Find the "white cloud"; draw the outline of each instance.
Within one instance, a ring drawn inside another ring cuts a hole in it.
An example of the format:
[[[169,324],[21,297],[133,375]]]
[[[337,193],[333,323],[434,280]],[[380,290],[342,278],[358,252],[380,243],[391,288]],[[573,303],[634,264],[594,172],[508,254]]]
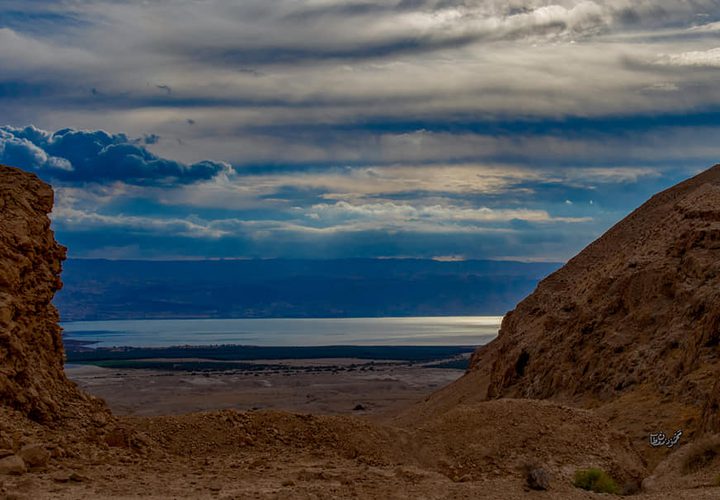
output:
[[[601,168],[597,167],[531,168],[514,165],[490,165],[478,164],[432,165],[410,165],[328,168],[313,172],[306,171],[255,175],[220,175],[212,180],[170,190],[164,189],[142,190],[145,194],[167,205],[233,209],[237,210],[263,207],[290,208],[294,201],[280,197],[284,190],[293,189],[296,200],[302,203],[305,199],[321,198],[327,200],[348,202],[347,207],[364,206],[372,208],[372,204],[362,204],[363,200],[409,195],[416,201],[431,205],[437,199],[445,200],[450,196],[503,196],[510,200],[532,194],[532,185],[554,183],[571,187],[589,188],[599,184],[633,183],[643,178],[656,178],[661,174],[657,168],[620,166]],[[139,196],[141,191],[135,190]]]
[[[641,178],[648,179],[656,178],[661,175],[658,169],[649,167],[639,167],[616,166],[605,168],[588,167],[580,168],[569,168],[558,172],[559,182],[569,186],[587,186],[598,183],[608,183],[612,184],[627,183],[637,183]]]
[[[334,220],[341,219],[362,220],[366,219],[382,221],[393,224],[418,223],[425,221],[445,223],[488,223],[507,222],[515,220],[538,223],[563,222],[567,223],[588,222],[593,219],[585,217],[581,218],[553,217],[545,210],[513,209],[494,209],[486,207],[472,208],[447,205],[416,206],[409,204],[391,202],[364,204],[352,204],[342,201],[332,204],[318,204],[310,207],[309,214],[320,220]]]
[[[655,61],[659,55],[681,51],[668,59],[673,65],[716,65],[713,38],[678,39],[678,33],[713,32],[719,6],[716,0],[681,1],[553,0],[426,2],[405,9],[386,2],[366,2],[366,11],[350,9],[345,2],[273,1],[203,1],[179,0],[170,7],[165,2],[120,2],[100,1],[19,3],[15,8],[70,16],[81,21],[44,30],[0,29],[0,62],[5,74],[24,82],[60,86],[55,96],[63,105],[29,100],[9,106],[8,115],[24,117],[46,127],[63,127],[69,123],[89,128],[108,128],[108,121],[131,133],[159,132],[167,136],[201,141],[244,127],[266,124],[333,123],[379,117],[436,116],[473,112],[489,115],[562,116],[671,110],[717,102],[718,93],[709,90],[686,96],[682,103],[652,93],[641,95],[666,76],[661,69],[632,69],[627,61]],[[696,72],[686,72],[665,83],[679,87],[715,84],[713,77]],[[186,121],[189,113],[199,119],[192,135]],[[171,86],[171,97],[157,86]]]
[[[0,65],[3,69],[3,77],[8,78],[24,76],[31,82],[39,80],[41,76],[50,72],[64,79],[72,79],[74,74],[79,71],[84,72],[98,66],[102,61],[90,51],[85,49],[57,44],[17,32],[9,28],[0,28]]]
[[[661,59],[671,65],[693,67],[699,67],[720,68],[720,47],[716,47],[708,50],[691,51],[668,55]]]
[[[90,211],[73,208],[66,206],[55,207],[51,215],[52,220],[67,229],[80,230],[91,230],[101,228],[120,228],[131,229],[146,232],[155,232],[159,234],[197,238],[207,238],[216,239],[230,234],[226,231],[213,228],[211,224],[205,224],[201,221],[194,221],[189,219],[141,216],[131,216],[120,214],[108,215]]]
[[[407,193],[413,193],[420,197],[430,196],[434,193],[443,195],[452,194],[490,194],[506,192],[517,182],[541,178],[541,174],[510,166],[471,165],[407,165],[374,167],[330,168],[315,172],[294,172],[271,174],[220,176],[210,181],[172,190],[156,190],[155,195],[159,201],[166,204],[241,209],[271,203],[284,204],[283,200],[275,197],[286,188],[331,200],[347,200]]]
[[[546,210],[474,208],[451,205],[417,205],[391,202],[356,204],[341,201],[331,204],[316,204],[304,209],[296,210],[292,218],[286,220],[287,214],[275,213],[275,218],[263,219],[239,218],[241,217],[211,219],[194,216],[179,217],[139,216],[121,214],[104,214],[81,207],[88,200],[89,196],[77,197],[72,189],[60,189],[58,203],[52,213],[52,220],[64,228],[76,231],[93,230],[101,228],[122,228],[130,230],[193,238],[217,239],[224,237],[247,237],[265,239],[280,233],[293,233],[313,235],[325,235],[381,231],[393,233],[405,232],[429,234],[451,234],[455,233],[476,234],[510,234],[516,231],[501,224],[516,220],[537,224],[561,223],[566,224],[592,222],[590,217],[553,217]],[[95,199],[102,199],[101,193]]]

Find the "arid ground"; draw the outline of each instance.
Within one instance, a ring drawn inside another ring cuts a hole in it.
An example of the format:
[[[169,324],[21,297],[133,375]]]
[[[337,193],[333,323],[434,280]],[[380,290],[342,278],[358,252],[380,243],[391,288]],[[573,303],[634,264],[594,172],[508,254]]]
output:
[[[65,368],[68,376],[87,392],[102,397],[115,415],[149,416],[168,415],[230,408],[239,410],[270,409],[333,415],[363,415],[382,416],[399,410],[457,379],[463,374],[463,370],[419,367],[398,363],[375,363],[354,359],[337,359],[307,360],[274,360],[278,364],[313,366],[331,369],[320,371],[309,370],[286,372],[267,370],[252,372],[214,372],[208,373],[106,368],[89,365],[71,365]],[[357,367],[351,371],[337,368]]]

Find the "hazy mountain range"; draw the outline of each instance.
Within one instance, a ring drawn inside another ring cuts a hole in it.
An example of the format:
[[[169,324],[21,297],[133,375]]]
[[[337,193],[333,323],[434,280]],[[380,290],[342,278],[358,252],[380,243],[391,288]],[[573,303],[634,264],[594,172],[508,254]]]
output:
[[[326,317],[432,316],[437,315],[502,315],[535,288],[538,281],[561,265],[556,263],[532,263],[472,260],[456,262],[410,259],[275,260],[136,261],[71,259],[64,263],[63,279],[65,286],[54,299],[64,321],[115,319],[171,318]]]

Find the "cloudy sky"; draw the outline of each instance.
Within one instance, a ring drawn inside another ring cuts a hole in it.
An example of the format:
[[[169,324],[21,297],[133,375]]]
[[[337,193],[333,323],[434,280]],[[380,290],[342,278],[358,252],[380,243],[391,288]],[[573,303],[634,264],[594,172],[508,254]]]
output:
[[[1,0],[0,13],[0,162],[36,172],[58,191],[53,226],[73,257],[144,258],[261,257],[384,257],[477,258],[562,261],[570,257],[655,192],[720,161],[720,0],[359,0],[144,0]]]

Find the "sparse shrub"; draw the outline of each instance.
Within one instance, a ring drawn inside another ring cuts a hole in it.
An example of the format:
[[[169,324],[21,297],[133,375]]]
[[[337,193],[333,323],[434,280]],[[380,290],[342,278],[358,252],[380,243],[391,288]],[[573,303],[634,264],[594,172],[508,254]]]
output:
[[[526,483],[528,487],[534,490],[548,490],[550,487],[550,475],[543,467],[535,466],[528,466],[526,469]]]
[[[607,493],[616,494],[619,490],[618,486],[614,479],[604,471],[598,468],[590,468],[576,471],[574,478],[573,485],[579,488],[598,493]]]

